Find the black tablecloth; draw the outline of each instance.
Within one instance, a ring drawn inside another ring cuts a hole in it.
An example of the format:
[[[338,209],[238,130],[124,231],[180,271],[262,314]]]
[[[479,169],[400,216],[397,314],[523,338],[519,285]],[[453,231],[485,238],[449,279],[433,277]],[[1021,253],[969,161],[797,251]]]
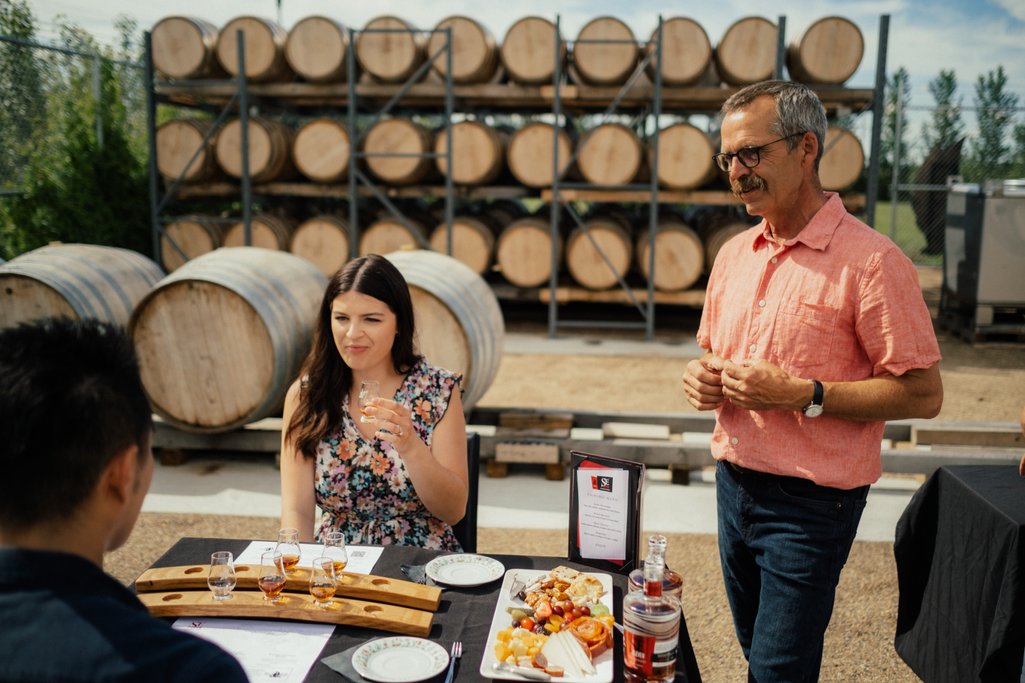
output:
[[[1014,466],[952,466],[939,469],[917,492],[897,524],[895,543],[899,599],[895,646],[900,656],[926,683],[977,681],[999,683],[1019,682],[1025,646],[1025,592],[1023,528],[1025,524],[1025,484]]]
[[[442,595],[441,605],[435,615],[429,638],[448,648],[453,641],[462,640],[464,649],[463,656],[458,665],[457,681],[480,681],[479,669],[486,649],[493,644],[486,642],[502,582],[497,581],[487,585],[474,588],[447,588]],[[249,545],[250,541],[200,538],[182,538],[154,563],[153,567],[172,566],[208,562],[211,553],[218,550],[230,550],[237,556]],[[338,626],[305,680],[337,683],[343,678],[318,660],[323,657],[340,652],[369,639],[388,635],[380,631],[354,627]],[[402,564],[425,564],[441,553],[412,547],[391,546],[386,548],[373,570],[374,575],[405,579],[400,568]],[[561,564],[587,571],[594,569],[552,557],[530,557],[511,555],[488,555],[502,562],[506,569],[550,569]],[[685,620],[681,624],[678,682],[697,683],[701,680]],[[617,621],[621,621],[622,597],[627,585],[626,576],[613,575],[613,599]],[[614,681],[623,681],[622,639],[617,630],[615,640]]]

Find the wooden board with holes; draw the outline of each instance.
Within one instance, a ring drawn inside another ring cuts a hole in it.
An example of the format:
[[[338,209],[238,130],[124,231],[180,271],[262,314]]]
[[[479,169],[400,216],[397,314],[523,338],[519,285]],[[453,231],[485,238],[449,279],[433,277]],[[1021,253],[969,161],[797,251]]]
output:
[[[249,617],[265,619],[282,619],[355,626],[421,637],[429,635],[433,620],[433,613],[397,606],[335,597],[329,607],[318,607],[311,596],[291,593],[283,594],[278,603],[269,602],[260,592],[234,591],[230,600],[219,602],[214,600],[209,590],[140,593],[138,597],[154,617]]]
[[[371,575],[344,573],[338,582],[338,596],[385,603],[421,610],[436,611],[440,605],[441,589],[435,586],[427,586],[403,580]],[[155,568],[147,569],[134,583],[138,593],[207,588],[208,565],[192,565]],[[257,590],[258,567],[246,564],[236,564],[237,589]],[[309,569],[299,567],[287,577],[285,590],[291,592],[306,593],[309,587]]]

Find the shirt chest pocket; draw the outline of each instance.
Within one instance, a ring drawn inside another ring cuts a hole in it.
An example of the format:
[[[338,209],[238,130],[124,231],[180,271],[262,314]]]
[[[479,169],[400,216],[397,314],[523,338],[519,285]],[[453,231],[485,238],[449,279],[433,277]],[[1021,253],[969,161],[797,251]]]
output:
[[[839,314],[838,309],[825,304],[802,302],[788,302],[781,308],[773,338],[773,351],[776,358],[780,360],[782,366],[797,369],[812,369],[828,364],[831,358],[835,330]]]

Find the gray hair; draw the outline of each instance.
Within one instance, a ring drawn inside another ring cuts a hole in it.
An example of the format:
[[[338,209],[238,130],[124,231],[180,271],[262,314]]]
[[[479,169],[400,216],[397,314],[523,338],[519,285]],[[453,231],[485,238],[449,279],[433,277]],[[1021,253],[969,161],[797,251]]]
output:
[[[823,154],[827,122],[825,110],[818,96],[809,88],[802,84],[788,81],[771,80],[759,82],[741,89],[729,97],[720,108],[722,116],[747,108],[757,97],[768,96],[773,98],[776,108],[776,121],[771,124],[770,130],[780,137],[790,136],[809,131],[816,135],[818,142],[818,152],[815,162],[816,171]],[[789,149],[793,150],[799,142],[795,136],[786,140]]]

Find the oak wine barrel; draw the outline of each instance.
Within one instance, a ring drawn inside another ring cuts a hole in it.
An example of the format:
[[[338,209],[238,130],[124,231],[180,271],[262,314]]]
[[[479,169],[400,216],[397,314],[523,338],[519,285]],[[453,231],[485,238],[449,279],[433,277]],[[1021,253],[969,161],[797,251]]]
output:
[[[555,127],[551,124],[540,122],[533,122],[525,125],[514,133],[509,142],[506,155],[508,168],[520,183],[529,187],[549,187],[553,181],[553,136],[556,136]],[[572,157],[572,142],[565,130],[559,128],[557,133],[559,170],[561,178],[569,167]]]
[[[187,261],[218,248],[222,245],[225,231],[224,224],[209,216],[194,215],[175,219],[164,227],[164,233],[161,237],[161,262],[166,272],[171,272],[180,267]]]
[[[147,257],[130,250],[99,245],[54,243],[22,254],[0,266],[0,328],[12,327],[20,323],[48,317],[92,318],[126,326],[135,306],[164,275],[160,267]]]
[[[711,157],[717,152],[709,136],[698,128],[686,122],[679,122],[659,131],[658,180],[661,186],[673,189],[688,190],[700,187],[711,181],[717,176],[718,169]]]
[[[192,260],[159,282],[137,306],[131,318],[130,334],[139,357],[143,384],[155,411],[171,424],[183,430],[206,433],[225,432],[276,413],[281,408],[287,388],[294,379],[307,352],[327,279],[309,262],[292,254],[252,247],[222,248]]]
[[[603,16],[593,19],[583,26],[578,33],[573,48],[573,62],[577,73],[585,82],[596,85],[619,85],[625,83],[636,67],[640,51],[633,33],[629,26],[619,19],[609,16]]]
[[[418,250],[385,254],[408,283],[413,304],[417,334],[417,347],[430,363],[463,374],[462,399],[465,412],[469,412],[485,394],[497,374],[503,350],[505,327],[498,301],[490,286],[476,273],[453,258],[429,250]]]
[[[240,16],[229,21],[220,31],[216,49],[219,62],[226,72],[233,77],[239,74],[237,31],[241,30],[244,36],[246,73],[247,79],[256,82],[286,79],[290,74],[284,55],[284,47],[287,37],[287,31],[275,22],[271,20],[253,16]]]
[[[252,116],[248,121],[249,175],[252,182],[259,183],[287,177],[295,171],[290,156],[293,135],[290,128],[278,120]],[[236,118],[227,122],[217,134],[215,144],[216,159],[222,170],[229,175],[236,178],[242,178],[242,128],[240,119]]]
[[[500,50],[501,59],[510,80],[523,84],[532,85],[551,84],[554,76],[556,53],[556,27],[550,20],[536,16],[528,16],[517,21],[506,32]],[[565,41],[560,40],[561,49],[559,55],[560,63],[565,63],[567,52]]]
[[[207,180],[219,174],[214,145],[215,138],[211,137],[204,146],[204,139],[214,125],[211,121],[199,119],[177,119],[165,122],[158,127],[155,134],[156,160],[158,170],[162,176],[172,182],[180,178],[185,182],[190,182]],[[195,154],[195,160],[190,163]]]
[[[593,184],[611,186],[627,184],[633,181],[639,174],[645,161],[644,150],[636,133],[622,124],[616,123],[603,123],[589,130],[581,136],[577,144],[577,168],[586,181]]]
[[[425,60],[426,38],[410,24],[401,18],[386,15],[371,19],[357,36],[355,50],[361,68],[379,81],[390,83],[401,82],[411,77]]]
[[[253,246],[271,250],[287,251],[291,240],[295,225],[292,220],[269,214],[258,214],[251,217],[251,245],[245,245],[245,239],[244,222],[240,220],[230,225],[224,234],[223,245],[227,247]]]
[[[602,290],[614,286],[629,271],[633,255],[633,247],[628,219],[616,213],[610,212],[605,215],[592,216],[586,219],[583,226],[577,226],[571,230],[566,240],[565,255],[566,267],[574,281],[587,289]]]
[[[289,250],[294,254],[311,262],[326,276],[330,277],[349,260],[350,252],[350,238],[348,221],[340,215],[332,214],[318,214],[300,223],[292,234]]]
[[[723,217],[719,219],[711,221],[703,232],[703,239],[705,247],[705,272],[710,272],[720,249],[731,239],[751,228],[751,224],[739,220]]]
[[[482,185],[493,181],[503,169],[505,154],[503,134],[483,122],[475,120],[466,120],[452,124],[452,155],[453,165],[452,182],[461,185]],[[441,175],[447,175],[449,165],[445,156],[448,143],[447,131],[443,128],[436,133],[433,151],[440,156],[435,157],[435,164]]]
[[[478,274],[484,274],[490,267],[494,253],[496,229],[486,216],[458,215],[453,217],[451,234],[452,246],[451,256]],[[443,222],[432,231],[429,242],[432,250],[448,255],[448,226]]]
[[[382,254],[403,250],[418,250],[423,248],[421,242],[426,242],[428,238],[428,226],[433,222],[428,216],[420,212],[406,209],[402,221],[385,210],[363,230],[359,238],[358,251],[361,256],[373,253]]]
[[[669,87],[678,87],[694,85],[709,73],[711,67],[713,52],[711,43],[703,27],[694,20],[684,17],[673,17],[662,21],[662,57],[661,68],[663,85]],[[656,66],[655,53],[658,30],[656,26],[646,46],[647,53],[652,57],[647,66],[648,75],[654,80]]]
[[[216,58],[216,49],[218,38],[218,30],[216,26],[202,19],[184,16],[168,16],[157,22],[151,30],[151,51],[153,67],[159,72],[170,79],[198,79],[224,74]]]
[[[803,34],[800,39],[791,43],[787,49],[786,60],[791,78],[800,82],[816,84],[840,85],[852,76],[860,65],[864,51],[864,39],[859,27],[847,19],[836,15],[816,20]]]
[[[345,82],[347,78],[347,61],[349,38],[348,29],[341,23],[325,16],[313,15],[304,18],[297,22],[288,33],[284,48],[285,57],[292,70],[299,76],[307,81],[318,83],[330,83]]]
[[[441,52],[430,68],[444,80],[447,71],[447,54],[442,51],[446,43],[446,36],[440,29],[451,29],[452,82],[459,84],[488,82],[495,74],[498,64],[498,49],[495,39],[485,27],[474,19],[464,16],[450,16],[437,24],[427,43],[427,53],[429,57]]]
[[[837,126],[831,126],[827,129],[825,142],[823,146],[824,153],[819,165],[819,177],[824,190],[842,190],[848,188],[856,182],[864,169],[865,161],[865,156],[860,140],[851,132]]]
[[[302,125],[295,133],[292,145],[292,160],[297,170],[312,181],[322,183],[338,182],[346,178],[350,159],[349,135],[347,125],[345,121],[325,117],[312,120]]]
[[[655,262],[654,285],[659,291],[676,292],[690,288],[703,274],[705,258],[704,246],[697,232],[681,220],[672,218],[663,218],[658,221],[655,238]],[[638,226],[638,234],[636,247],[637,265],[646,280],[650,277],[649,265],[650,255],[650,230],[646,222]]]
[[[394,117],[377,121],[366,134],[362,144],[367,166],[372,173],[383,182],[396,185],[414,184],[426,177],[434,165],[434,159],[424,156],[374,156],[374,154],[397,154],[426,155],[433,150],[430,131],[408,118]]]
[[[536,287],[548,283],[551,273],[552,243],[549,218],[543,214],[520,218],[507,225],[500,233],[495,248],[496,269],[500,271],[507,281],[518,287]],[[561,264],[563,243],[560,236],[555,246],[557,256],[556,262]]]
[[[715,58],[718,72],[722,80],[730,85],[741,86],[751,84],[772,78],[776,61],[778,32],[776,24],[762,17],[753,16],[739,19],[728,28],[716,47]]]

